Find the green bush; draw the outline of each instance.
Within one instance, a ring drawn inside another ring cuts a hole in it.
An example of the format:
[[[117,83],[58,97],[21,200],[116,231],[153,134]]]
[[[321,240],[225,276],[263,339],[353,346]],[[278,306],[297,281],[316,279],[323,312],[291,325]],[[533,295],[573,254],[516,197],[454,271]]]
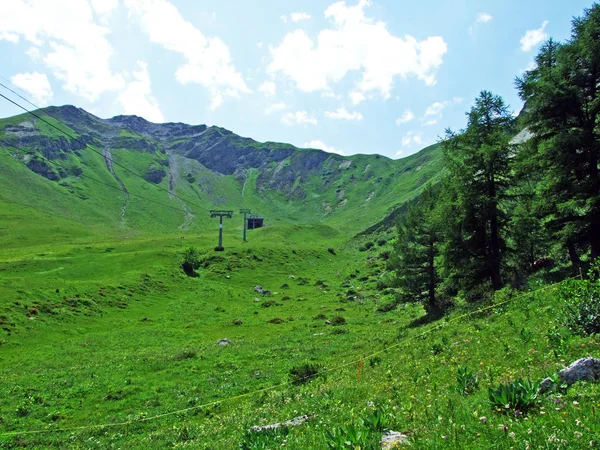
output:
[[[515,381],[501,385],[495,389],[489,388],[489,399],[492,407],[500,412],[505,412],[514,411],[525,412],[534,407],[537,403],[539,384],[528,380],[517,380]]]
[[[290,380],[293,384],[298,385],[306,383],[310,381],[318,376],[324,376],[320,373],[321,369],[317,364],[306,363],[299,366],[296,366],[289,370]]]
[[[569,328],[574,333],[586,336],[600,333],[600,265],[588,271],[589,278],[585,280],[570,280],[562,284],[559,291],[559,295],[562,301],[562,305],[559,314],[559,318],[563,325]]]
[[[193,247],[189,247],[184,253],[181,263],[181,266],[185,274],[192,277],[196,277],[199,275],[195,272],[200,266],[201,262],[200,259],[200,255],[197,249]]]
[[[344,325],[346,324],[346,320],[344,317],[340,316],[335,316],[330,319],[331,325],[337,326],[340,325]]]

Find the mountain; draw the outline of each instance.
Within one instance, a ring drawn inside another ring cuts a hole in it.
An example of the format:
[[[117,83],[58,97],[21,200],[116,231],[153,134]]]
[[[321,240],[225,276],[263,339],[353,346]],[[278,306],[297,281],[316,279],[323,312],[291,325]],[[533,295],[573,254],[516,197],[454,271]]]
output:
[[[356,155],[347,157],[314,149],[301,149],[285,143],[261,142],[240,136],[221,127],[178,123],[155,124],[136,116],[118,116],[103,120],[75,106],[46,107],[35,112],[39,118],[26,114],[0,120],[0,161],[3,188],[0,193],[0,201],[25,205],[43,214],[50,214],[90,226],[113,227],[117,225],[132,229],[199,229],[210,221],[208,209],[238,210],[242,206],[264,216],[267,224],[296,224],[320,222],[337,229],[357,233],[377,224],[387,227],[403,203],[415,196],[427,181],[435,179],[441,171],[441,153],[437,143],[408,158],[394,160],[378,155]]]

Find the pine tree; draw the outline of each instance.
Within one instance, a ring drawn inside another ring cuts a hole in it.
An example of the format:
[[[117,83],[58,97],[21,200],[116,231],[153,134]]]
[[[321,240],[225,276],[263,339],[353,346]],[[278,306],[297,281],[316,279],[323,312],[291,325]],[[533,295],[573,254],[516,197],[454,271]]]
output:
[[[439,253],[439,244],[440,240],[439,221],[435,214],[438,197],[435,188],[428,186],[423,191],[418,198],[416,203],[409,206],[407,212],[401,216],[397,225],[398,236],[391,257],[392,263],[395,267],[398,280],[398,284],[402,291],[401,298],[405,301],[422,302],[428,314],[436,315],[440,312],[436,300],[436,291],[439,281],[436,259]]]
[[[509,132],[513,119],[502,98],[484,90],[476,100],[475,104],[467,114],[468,120],[467,128],[457,134],[447,129],[446,139],[442,143],[453,188],[456,193],[455,207],[457,220],[451,224],[445,249],[445,257],[450,276],[459,279],[461,288],[467,291],[488,281],[494,290],[500,289],[503,284],[502,274],[507,220],[504,202],[506,199],[511,177],[510,162],[511,151]]]
[[[527,104],[526,123],[533,134],[536,151],[532,156],[542,177],[540,188],[547,228],[566,246],[573,265],[579,266],[578,248],[590,248],[592,260],[600,257],[600,180],[599,176],[600,120],[600,5],[595,5],[584,13],[583,17],[574,19],[571,40],[561,45],[551,40],[542,47],[536,59],[537,67],[516,82],[520,95]]]

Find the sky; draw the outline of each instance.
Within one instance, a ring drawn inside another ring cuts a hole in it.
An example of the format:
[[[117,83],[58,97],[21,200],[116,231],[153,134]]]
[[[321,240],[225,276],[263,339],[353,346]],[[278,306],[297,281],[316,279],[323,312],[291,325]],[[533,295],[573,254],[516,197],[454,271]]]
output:
[[[438,141],[448,127],[457,131],[466,126],[465,114],[482,89],[502,96],[516,114],[523,106],[514,87],[514,79],[532,66],[538,47],[550,37],[563,42],[570,37],[571,20],[593,4],[590,0],[351,0],[347,1],[297,0],[49,0],[0,0],[0,80],[39,106],[73,104],[103,118],[133,113],[153,122],[180,122],[221,126],[243,136],[262,141],[276,141],[343,154],[381,154],[394,159],[404,157]],[[0,97],[0,118],[23,112]],[[1,87],[0,92],[24,103]]]

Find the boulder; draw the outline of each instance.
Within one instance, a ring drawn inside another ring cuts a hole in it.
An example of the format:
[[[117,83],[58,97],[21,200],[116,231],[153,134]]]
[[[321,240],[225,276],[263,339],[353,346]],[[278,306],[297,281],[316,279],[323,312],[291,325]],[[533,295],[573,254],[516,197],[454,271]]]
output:
[[[225,338],[226,339],[222,339],[217,342],[217,345],[222,346],[230,345],[231,343],[231,341],[229,339]]]
[[[256,287],[255,285],[254,291],[260,294],[264,293],[263,292],[263,290],[262,286],[258,285]]]
[[[589,381],[594,382],[600,380],[600,359],[589,357],[578,359],[568,367],[560,371],[559,373],[561,380],[569,385],[571,385],[578,381]]]
[[[554,382],[550,377],[546,378],[540,382],[538,390],[539,394],[543,394],[550,391],[554,390],[555,384]]]
[[[385,430],[383,434],[380,443],[383,450],[393,449],[402,446],[411,444],[407,436],[399,432],[389,430]]]

